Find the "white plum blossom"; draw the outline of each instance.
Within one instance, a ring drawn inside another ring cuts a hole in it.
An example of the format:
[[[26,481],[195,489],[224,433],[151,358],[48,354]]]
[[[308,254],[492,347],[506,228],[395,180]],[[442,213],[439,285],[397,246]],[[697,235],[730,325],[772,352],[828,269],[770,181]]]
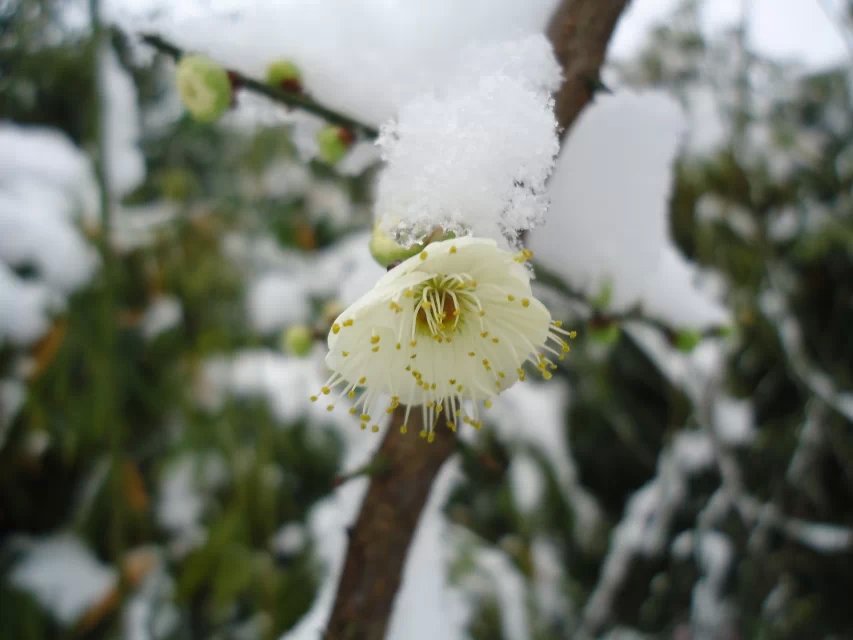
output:
[[[326,363],[334,372],[313,401],[335,394],[357,400],[349,412],[360,417],[362,427],[379,431],[377,415],[393,412],[400,404],[406,407],[401,432],[407,432],[410,410],[420,404],[424,427],[420,435],[432,442],[436,423],[442,418],[454,432],[460,422],[479,428],[478,405],[491,406],[491,398],[526,377],[523,366],[528,361],[547,379],[570,348],[565,338],[575,337],[553,321],[547,308],[531,294],[530,271],[524,263],[531,255],[528,250],[515,254],[500,248],[493,239],[466,237],[435,242],[386,273],[369,292],[356,301],[335,320],[329,335]],[[327,405],[329,412],[335,408],[332,396]]]

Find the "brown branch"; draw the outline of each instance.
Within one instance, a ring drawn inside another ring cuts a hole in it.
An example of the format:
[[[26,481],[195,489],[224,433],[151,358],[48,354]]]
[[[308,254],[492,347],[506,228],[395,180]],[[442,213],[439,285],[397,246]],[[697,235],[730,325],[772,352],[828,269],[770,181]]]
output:
[[[608,44],[617,22],[630,0],[563,0],[551,18],[547,30],[547,35],[553,46],[556,57],[563,70],[564,82],[555,97],[555,115],[564,135],[600,86],[600,69],[605,57]]]
[[[441,467],[454,451],[456,442],[455,434],[441,428],[430,445],[415,434],[421,428],[419,411],[412,412],[419,417],[411,422],[408,435],[400,434],[399,427],[403,419],[403,409],[398,407],[378,453],[387,465],[383,472],[373,475],[357,521],[351,531],[347,553],[325,640],[380,640],[384,637],[396,593],[399,587],[406,555],[433,482]],[[567,130],[591,97],[612,31],[628,0],[564,0],[552,18],[548,32],[564,74],[565,82],[556,97],[556,117],[563,130]]]
[[[383,471],[373,476],[359,516],[351,531],[345,563],[325,638],[329,640],[382,640],[401,578],[406,555],[434,480],[443,464],[455,450],[456,438],[453,432],[442,429],[438,431],[434,442],[428,443],[417,435],[421,428],[421,411],[412,411],[407,435],[399,433],[404,413],[397,409],[377,454],[384,462]]]

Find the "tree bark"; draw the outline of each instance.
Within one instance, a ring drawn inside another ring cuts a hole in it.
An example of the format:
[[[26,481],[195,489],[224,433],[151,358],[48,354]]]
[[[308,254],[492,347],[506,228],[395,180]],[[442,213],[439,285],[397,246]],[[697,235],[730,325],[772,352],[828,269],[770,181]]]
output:
[[[421,430],[420,411],[411,412],[408,435],[399,433],[405,409],[397,408],[379,451],[382,471],[373,475],[357,521],[351,530],[345,562],[324,640],[383,640],[395,597],[400,584],[406,555],[434,480],[443,464],[455,450],[456,436],[448,430],[438,429],[434,443],[428,444],[416,434]],[[611,34],[619,17],[629,0],[564,0],[553,15],[547,32],[564,73],[564,82],[556,97],[555,113],[560,126],[565,133],[592,97]]]
[[[456,436],[451,430],[439,429],[434,442],[428,443],[417,435],[422,427],[420,410],[410,413],[407,435],[399,433],[404,413],[399,407],[395,412],[377,455],[381,471],[374,474],[355,525],[350,531],[348,551],[325,638],[329,640],[380,640],[384,638],[395,595],[399,587],[406,555],[434,480],[443,464],[455,450]]]
[[[564,136],[600,85],[599,74],[611,36],[620,16],[631,0],[563,0],[548,23],[547,34],[559,63],[563,69],[564,81],[555,98],[555,114]]]

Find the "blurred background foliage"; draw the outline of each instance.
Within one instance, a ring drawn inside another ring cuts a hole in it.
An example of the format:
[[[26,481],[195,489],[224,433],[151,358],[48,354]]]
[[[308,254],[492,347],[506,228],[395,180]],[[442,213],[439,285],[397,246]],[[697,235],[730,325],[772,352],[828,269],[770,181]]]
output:
[[[285,127],[265,127],[250,132],[203,126],[186,117],[143,134],[148,178],[126,201],[130,204],[168,200],[178,213],[145,244],[117,253],[110,281],[101,270],[28,354],[27,398],[0,438],[0,638],[108,638],[128,636],[127,612],[141,592],[167,622],[147,638],[275,638],[294,625],[311,605],[323,573],[304,525],[313,503],[330,493],[341,470],[342,444],[334,430],[312,422],[283,426],[263,400],[229,398],[208,407],[198,402],[197,373],[207,358],[249,347],[280,349],[279,339],[255,333],[245,319],[246,271],[223,247],[230,233],[271,237],[282,246],[312,253],[370,222],[363,211],[342,225],[311,212],[303,196],[270,196],[256,186],[265,168],[296,153]],[[621,77],[634,85],[663,87],[685,97],[694,86],[711,84],[720,93],[730,143],[711,153],[686,155],[677,163],[670,231],[686,255],[721,275],[735,322],[728,335],[727,394],[753,402],[756,437],[749,447],[733,450],[745,492],[789,517],[853,528],[853,412],[836,391],[853,389],[853,224],[853,104],[849,68],[796,77],[788,67],[754,57],[735,31],[716,42],[706,41],[695,25],[696,2],[686,2],[635,61],[617,66]],[[565,495],[547,457],[532,449],[527,452],[544,475],[544,497],[535,512],[519,509],[509,478],[514,452],[489,429],[461,451],[462,480],[447,502],[446,515],[480,542],[503,550],[525,581],[532,639],[568,638],[601,575],[609,538],[628,510],[631,497],[658,474],[662,452],[680,432],[702,427],[707,411],[666,375],[627,329],[590,338],[582,325],[577,347],[560,375],[569,381],[572,397],[565,425],[580,482],[603,508],[602,530],[583,545],[574,534],[578,507]],[[719,638],[853,637],[853,549],[822,551],[731,511],[714,525],[730,540],[734,560],[719,579],[734,612]],[[92,43],[87,33],[64,29],[51,0],[0,2],[0,119],[57,127],[86,149],[94,146]],[[63,624],[31,596],[4,579],[20,555],[19,536],[44,536],[59,531],[76,533],[99,560],[122,576],[111,593],[72,624]],[[691,554],[634,555],[602,630],[632,628],[651,637],[672,637],[688,628],[694,587],[701,574]],[[711,466],[688,478],[688,496],[673,514],[667,540],[695,527],[721,486],[721,469]],[[206,494],[192,528],[175,528],[157,507],[169,483],[193,481]],[[172,81],[162,61],[138,68],[122,57],[137,86],[143,111],[155,109]],[[486,589],[474,606],[469,636],[483,640],[503,637],[500,600]],[[545,539],[558,563],[549,609],[535,597],[534,546]],[[179,302],[182,320],[150,338],[141,323],[149,305],[164,294]],[[318,163],[309,165],[311,180],[332,181],[356,204],[367,203],[369,177],[346,178]],[[12,377],[22,354],[0,346],[0,375]],[[470,564],[461,550],[450,572],[462,585]],[[109,35],[119,54],[126,50],[126,35]],[[102,332],[106,295],[113,332]],[[316,300],[317,324],[322,325],[323,300]]]

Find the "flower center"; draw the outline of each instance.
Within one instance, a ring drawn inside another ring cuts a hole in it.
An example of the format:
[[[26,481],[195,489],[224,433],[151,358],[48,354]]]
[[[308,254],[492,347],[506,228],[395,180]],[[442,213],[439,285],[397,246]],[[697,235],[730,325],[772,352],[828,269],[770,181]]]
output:
[[[455,274],[448,276],[437,276],[415,288],[413,294],[415,301],[414,328],[420,334],[434,337],[445,338],[454,333],[463,319],[465,309],[470,306],[479,307],[476,297],[471,291],[476,285],[472,278],[464,275]]]

